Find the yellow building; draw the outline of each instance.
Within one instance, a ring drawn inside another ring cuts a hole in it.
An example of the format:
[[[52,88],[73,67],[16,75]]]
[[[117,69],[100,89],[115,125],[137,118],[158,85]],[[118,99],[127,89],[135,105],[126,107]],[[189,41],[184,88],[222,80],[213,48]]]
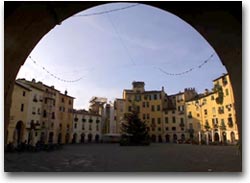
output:
[[[60,93],[60,91],[55,89],[54,86],[47,86],[41,82],[37,82],[33,79],[32,81],[28,81],[24,79],[20,79],[16,81],[16,85],[13,91],[11,118],[10,124],[8,130],[9,135],[8,142],[17,142],[19,143],[26,140],[27,144],[34,145],[39,141],[42,143],[68,143],[72,137],[73,103],[74,97],[68,96],[66,90],[64,94]],[[17,135],[13,135],[15,130],[19,133],[17,141]],[[21,106],[23,111],[19,111],[20,109],[18,108],[19,102]],[[18,126],[14,121],[18,118]],[[26,89],[26,92],[22,91],[22,90]],[[17,131],[17,128],[22,130]]]
[[[24,142],[26,139],[27,134],[26,127],[28,121],[28,117],[29,101],[31,89],[26,85],[18,81],[16,81],[14,87],[12,95],[12,100],[10,112],[10,120],[7,132],[7,143],[13,143],[14,146],[16,146],[22,142]]]
[[[210,92],[207,90],[204,94],[200,95],[186,103],[187,108],[188,124],[193,127],[194,134],[194,138],[200,142],[208,143],[211,142],[220,142],[235,143],[238,138],[238,132],[236,120],[236,115],[234,105],[234,98],[231,84],[230,79],[228,73],[218,78],[213,81],[214,87],[212,91]]]
[[[73,129],[72,125],[73,117],[73,109],[74,97],[68,95],[67,92],[66,90],[64,94],[60,93],[57,95],[56,102],[56,119],[57,117],[56,130],[57,139],[56,143],[70,143],[72,138]]]
[[[143,82],[134,82],[132,83],[133,87],[132,90],[127,90],[126,88],[123,92],[123,99],[125,103],[123,112],[126,113],[131,112],[133,107],[136,107],[137,111],[139,111],[139,118],[143,121],[145,121],[147,125],[149,130],[149,134],[153,142],[162,142],[162,137],[164,133],[163,126],[163,110],[165,94],[164,89],[163,87],[162,90],[158,91],[145,91],[145,87],[144,89],[145,83]]]
[[[187,131],[188,127],[187,124],[186,107],[185,102],[190,99],[195,97],[197,94],[194,88],[187,88],[183,91],[185,92],[180,92],[176,94],[167,96],[165,97],[167,101],[165,101],[166,107],[165,106],[164,119],[164,137],[165,137],[164,141],[167,142],[178,142],[179,140],[184,141],[188,139],[188,135]]]

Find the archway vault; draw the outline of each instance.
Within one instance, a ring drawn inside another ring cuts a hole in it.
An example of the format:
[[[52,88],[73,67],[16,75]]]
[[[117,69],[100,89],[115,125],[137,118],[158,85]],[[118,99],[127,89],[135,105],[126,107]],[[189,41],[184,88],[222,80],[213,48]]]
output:
[[[11,99],[14,81],[19,69],[35,46],[41,38],[62,21],[76,13],[92,7],[111,2],[67,2],[4,2],[4,60],[4,93],[5,133],[8,125]],[[142,2],[145,4],[153,6],[174,14],[188,23],[196,29],[211,45],[217,53],[227,69],[230,76],[234,92],[238,126],[240,137],[241,138],[242,117],[241,113],[242,109],[242,49],[242,2],[173,2]]]

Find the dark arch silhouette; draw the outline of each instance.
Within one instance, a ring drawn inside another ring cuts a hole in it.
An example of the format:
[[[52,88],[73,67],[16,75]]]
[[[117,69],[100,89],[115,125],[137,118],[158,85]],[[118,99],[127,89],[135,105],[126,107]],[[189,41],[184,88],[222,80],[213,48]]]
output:
[[[107,2],[72,2],[5,2],[4,21],[4,53],[5,57],[4,64],[4,99],[4,111],[5,115],[4,128],[4,135],[6,138],[6,131],[8,126],[9,120],[11,97],[15,79],[19,69],[31,51],[43,36],[51,30],[54,26],[58,25],[64,20],[74,14],[92,7],[106,3]],[[242,77],[241,77],[242,69],[242,2],[167,2],[142,2],[145,4],[153,6],[174,14],[194,27],[213,47],[223,63],[226,67],[231,79],[235,98],[236,113],[239,132],[239,139],[241,144],[242,115]]]

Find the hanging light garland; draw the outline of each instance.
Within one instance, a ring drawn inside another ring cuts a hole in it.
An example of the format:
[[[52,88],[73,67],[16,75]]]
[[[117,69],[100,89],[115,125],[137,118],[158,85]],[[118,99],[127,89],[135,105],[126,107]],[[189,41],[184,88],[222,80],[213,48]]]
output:
[[[83,77],[77,78],[79,79],[71,80],[66,80],[59,77],[55,75],[48,70],[43,66],[42,66],[39,64],[38,64],[36,60],[34,60],[31,56],[27,57],[31,60],[32,60],[33,63],[40,67],[52,77],[53,77],[58,80],[64,82],[66,82],[71,83],[80,81]]]

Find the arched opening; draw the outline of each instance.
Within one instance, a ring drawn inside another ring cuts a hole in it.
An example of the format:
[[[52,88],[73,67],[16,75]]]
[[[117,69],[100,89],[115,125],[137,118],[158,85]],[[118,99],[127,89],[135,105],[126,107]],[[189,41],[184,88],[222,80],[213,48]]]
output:
[[[52,143],[51,144],[53,143],[54,133],[52,132],[50,132],[49,135],[48,143]]]
[[[167,134],[165,137],[166,143],[169,143],[170,141],[170,135]]]
[[[81,141],[80,139],[81,143],[83,143],[85,142],[85,134],[83,132],[81,135]]]
[[[184,141],[185,141],[185,134],[182,134],[181,136],[181,140]]]
[[[61,13],[59,15],[56,3],[47,5],[55,12],[53,13],[39,3],[27,7],[23,4],[8,9],[5,18],[5,40],[13,40],[14,45],[9,44],[5,44],[5,80],[4,85],[5,109],[5,133],[8,125],[10,98],[14,80],[18,70],[33,48],[40,39],[57,24],[58,24],[68,17],[78,12],[97,5],[102,4],[102,2],[95,2],[86,4],[80,3],[70,4],[70,2],[65,2],[64,5],[60,4],[59,7]],[[241,52],[241,12],[234,11],[226,4],[220,3],[210,4],[207,6],[203,4],[199,4],[195,6],[190,6],[190,4],[184,4],[193,8],[182,9],[178,3],[172,3],[171,6],[167,6],[168,2],[162,7],[160,3],[146,2],[145,3],[173,13],[189,23],[195,28],[210,42],[222,59],[223,62],[226,66],[231,77],[234,91],[236,98],[236,105],[237,119],[239,127],[239,135],[241,135],[241,102],[242,104],[241,96],[242,92],[241,79],[237,74],[242,73]],[[28,17],[37,17],[39,14],[43,15],[39,21],[35,22]],[[22,23],[13,17],[14,15],[20,17],[27,16],[27,18],[24,17]],[[33,7],[38,7],[39,11],[34,11],[26,12]],[[12,29],[13,25],[17,25],[18,29]],[[17,52],[13,53],[13,49],[18,50]],[[24,12],[19,10],[23,8]],[[234,30],[230,28],[234,26]],[[214,11],[215,7],[217,11]]]
[[[62,134],[60,133],[59,132],[58,137],[57,141],[58,139],[57,143],[60,144],[62,143]]]
[[[45,142],[45,133],[43,132],[41,132],[40,139],[41,144],[44,144]]]
[[[70,136],[68,132],[65,137],[65,143],[68,144],[69,142]]]
[[[214,135],[214,140],[215,142],[219,142],[219,135],[216,131]]]
[[[77,142],[77,134],[75,133],[74,132],[72,142],[73,144]]]
[[[226,132],[223,132],[222,134],[223,142],[227,142],[227,136]]]
[[[22,121],[18,121],[16,125],[14,134],[14,138],[13,138],[16,145],[17,145],[21,144],[23,140],[24,130],[24,125]]]
[[[231,143],[235,143],[235,133],[233,132],[232,131],[230,135],[231,137]]]
[[[175,134],[173,134],[173,142],[176,143],[177,143],[177,135]]]
[[[92,134],[90,134],[92,133],[88,134],[88,142],[92,142]]]
[[[151,141],[154,142],[156,142],[156,135],[153,134],[151,137]]]
[[[161,144],[162,140],[162,136],[160,134],[158,137],[158,142],[160,142]]]
[[[95,142],[98,143],[99,142],[99,138],[100,138],[98,134],[96,134],[95,137]]]

